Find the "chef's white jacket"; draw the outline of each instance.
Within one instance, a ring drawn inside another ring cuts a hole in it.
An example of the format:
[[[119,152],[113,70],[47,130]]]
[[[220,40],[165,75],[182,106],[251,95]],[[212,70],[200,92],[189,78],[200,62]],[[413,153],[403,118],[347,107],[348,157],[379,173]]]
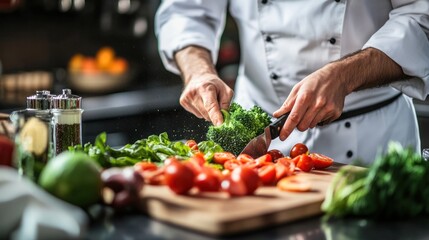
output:
[[[296,142],[305,142],[311,151],[326,154],[339,162],[352,163],[358,159],[366,163],[372,162],[379,153],[384,152],[389,141],[397,141],[406,146],[411,146],[420,152],[420,141],[417,120],[411,97],[424,100],[429,92],[429,0],[258,0],[231,0],[164,0],[158,10],[155,21],[155,30],[159,40],[160,55],[166,68],[172,72],[179,73],[173,58],[175,52],[189,45],[197,45],[210,50],[214,62],[216,63],[220,37],[224,28],[227,10],[235,20],[239,31],[241,53],[239,73],[236,83],[234,100],[247,108],[257,104],[270,114],[280,107],[296,83],[322,66],[343,56],[368,47],[378,48],[400,65],[406,74],[415,77],[411,80],[401,81],[387,86],[354,92],[346,97],[343,112],[375,104],[391,97],[401,91],[404,95],[387,106],[368,113],[302,132],[295,130],[285,142],[277,140],[272,143],[271,148],[281,149],[286,155]]]

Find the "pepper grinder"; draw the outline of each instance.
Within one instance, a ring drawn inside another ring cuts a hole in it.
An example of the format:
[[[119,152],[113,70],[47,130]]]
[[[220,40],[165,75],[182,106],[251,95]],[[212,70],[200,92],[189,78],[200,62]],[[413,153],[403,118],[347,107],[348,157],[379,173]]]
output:
[[[69,146],[73,146],[78,144],[82,144],[82,117],[83,109],[81,109],[81,97],[76,95],[72,95],[71,90],[69,89],[63,89],[61,95],[58,95],[53,98],[53,106],[52,110],[53,118],[54,140],[54,150],[55,156],[67,150]]]

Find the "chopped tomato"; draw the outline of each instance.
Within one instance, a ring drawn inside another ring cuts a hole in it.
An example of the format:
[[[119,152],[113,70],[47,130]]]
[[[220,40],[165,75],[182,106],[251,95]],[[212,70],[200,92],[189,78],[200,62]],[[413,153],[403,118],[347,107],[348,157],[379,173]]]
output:
[[[216,152],[215,154],[214,152],[213,161],[216,163],[221,164],[223,165],[226,161],[231,159],[235,159],[235,155],[229,152]]]
[[[276,169],[274,164],[270,164],[272,165],[265,165],[258,169],[258,174],[260,178],[263,185],[271,185],[275,183],[276,181]]]
[[[291,158],[294,158],[302,154],[308,154],[309,149],[308,148],[305,144],[301,143],[298,143],[294,145],[290,151],[290,154],[289,154]]]
[[[309,154],[309,156],[313,161],[315,170],[316,169],[324,169],[333,165],[334,161],[333,159],[329,157],[319,153],[313,153]]]
[[[198,152],[194,154],[193,155],[190,159],[191,161],[195,161],[198,165],[203,166],[206,162],[206,161],[204,157],[204,153],[200,152]]]
[[[261,156],[254,160],[257,162],[260,163],[272,162],[272,157],[271,155],[267,153],[268,154],[265,154]]]
[[[254,162],[255,159],[249,155],[247,154],[240,154],[237,156],[237,160],[242,163]]]
[[[311,157],[308,157],[310,156],[306,154],[302,154],[298,156],[298,161],[296,165],[299,169],[305,172],[309,172],[313,169],[314,165],[313,161]]]
[[[267,152],[267,153],[271,155],[272,161],[274,162],[278,159],[284,157],[284,155],[280,150],[274,149],[272,149]]]
[[[287,157],[283,157],[285,158],[279,158],[277,162],[275,163],[276,175],[276,181],[278,181],[283,178],[287,176],[293,175],[295,168],[295,164]]]
[[[165,183],[165,181],[164,168],[162,167],[156,170],[152,171],[144,171],[142,174],[143,178],[145,183],[151,185],[164,185]]]
[[[300,155],[297,156],[291,159],[292,162],[296,165],[297,165],[300,158]]]
[[[224,164],[224,168],[231,171],[238,167],[242,165],[243,164],[236,159],[229,159],[231,160],[227,160]]]
[[[185,146],[186,145],[192,149],[190,150],[195,150],[195,151],[199,150],[198,147],[198,145],[196,141],[191,139],[192,140],[188,140],[185,142]]]
[[[135,164],[134,165],[134,169],[139,172],[141,173],[145,171],[153,171],[158,169],[158,166],[155,164],[151,162],[141,161],[143,162],[139,162]]]
[[[281,190],[285,191],[300,192],[307,192],[311,190],[311,183],[307,180],[301,177],[297,176],[290,176],[288,177],[283,178],[277,183],[277,187]]]

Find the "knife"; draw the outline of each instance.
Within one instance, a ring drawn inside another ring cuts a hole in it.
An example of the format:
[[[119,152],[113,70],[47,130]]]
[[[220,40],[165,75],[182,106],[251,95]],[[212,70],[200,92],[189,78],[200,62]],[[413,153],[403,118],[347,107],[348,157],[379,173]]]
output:
[[[240,154],[247,154],[255,158],[267,153],[269,147],[272,140],[278,137],[281,129],[289,115],[289,113],[286,113],[267,126],[264,130],[264,133],[252,139],[245,147]]]

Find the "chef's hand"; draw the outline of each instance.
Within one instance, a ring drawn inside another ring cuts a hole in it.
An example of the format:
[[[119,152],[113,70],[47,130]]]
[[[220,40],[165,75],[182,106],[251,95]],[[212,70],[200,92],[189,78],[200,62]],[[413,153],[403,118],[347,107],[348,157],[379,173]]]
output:
[[[210,53],[208,50],[198,46],[189,46],[175,53],[175,60],[181,72],[185,87],[180,98],[180,104],[188,111],[192,113],[199,118],[203,118],[211,122],[215,125],[220,125],[223,121],[223,117],[220,110],[229,108],[230,102],[233,96],[233,90],[222,80],[219,77],[212,62]]]
[[[313,128],[318,124],[327,124],[335,120],[341,115],[344,104],[345,98],[350,92],[386,85],[393,82],[409,78],[398,64],[388,56],[378,49],[372,48],[365,49],[344,57],[341,59],[328,64],[305,78],[296,85],[294,87],[284,103],[273,115],[277,118],[290,111],[290,114],[283,127],[280,133],[280,139],[285,140],[296,127],[299,131],[304,131],[309,128]]]
[[[289,116],[286,121],[280,133],[280,140],[285,140],[295,128],[302,131],[312,128],[319,124],[327,124],[338,118],[341,114],[344,104],[345,97],[348,93],[345,84],[341,80],[341,74],[337,74],[337,71],[331,65],[327,65],[306,77],[293,87],[291,92],[281,107],[273,113],[274,117],[279,117],[285,113],[290,112]]]
[[[228,109],[233,95],[233,90],[215,74],[203,74],[189,80],[182,93],[180,99],[180,104],[188,111],[192,113],[197,117],[206,119],[207,121],[211,121],[214,125],[218,125],[222,124],[223,120],[221,109]]]

